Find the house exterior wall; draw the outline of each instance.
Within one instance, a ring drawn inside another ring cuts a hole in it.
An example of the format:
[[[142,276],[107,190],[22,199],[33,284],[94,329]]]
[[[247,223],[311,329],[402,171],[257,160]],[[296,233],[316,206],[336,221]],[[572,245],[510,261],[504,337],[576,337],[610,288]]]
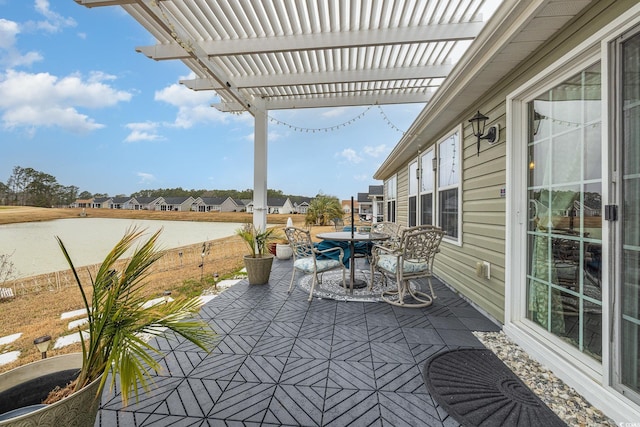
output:
[[[229,197],[221,204],[220,211],[223,212],[232,212],[238,210],[239,210],[239,208],[233,200],[233,199]]]
[[[575,49],[613,21],[621,21],[632,9],[638,15],[638,4],[634,1],[603,0],[593,3],[559,32],[551,37],[525,60],[509,70],[508,76],[478,98],[469,98],[469,108],[449,123],[439,123],[442,132],[431,141],[424,141],[424,149],[429,148],[453,128],[462,124],[462,160],[461,207],[462,225],[460,246],[443,240],[434,265],[435,274],[487,313],[505,325],[505,330],[530,353],[550,367],[566,381],[611,416],[618,416],[617,421],[629,421],[629,415],[638,417],[640,406],[625,398],[608,383],[615,367],[615,355],[604,349],[604,365],[583,357],[574,349],[567,349],[560,340],[554,341],[554,337],[538,336],[541,332],[534,326],[525,326],[522,319],[513,317],[514,307],[522,303],[523,299],[513,298],[513,288],[519,286],[527,260],[523,260],[519,271],[513,272],[513,265],[507,265],[507,261],[517,253],[526,253],[526,241],[519,240],[510,234],[517,225],[518,207],[509,206],[507,196],[513,200],[521,196],[522,186],[514,187],[514,168],[525,168],[524,162],[512,164],[513,147],[527,147],[527,141],[507,126],[515,120],[513,113],[507,114],[509,96],[525,87],[535,91],[529,82],[544,76],[545,82],[558,78],[560,83],[561,64],[569,57],[575,62],[605,48],[607,44],[596,41],[591,49],[580,52]],[[491,146],[486,140],[481,141],[481,153],[477,155],[475,138],[468,121],[478,110],[488,117],[487,126],[499,125],[499,140]],[[413,158],[385,176],[385,201],[388,181],[394,172],[398,178],[397,221],[406,226],[408,201],[407,170]],[[478,260],[491,262],[491,279],[476,278],[475,267]],[[608,326],[615,314],[606,308],[609,318],[603,321],[603,347],[608,345]],[[608,102],[605,88],[609,81],[603,80],[603,106]],[[603,123],[611,119],[603,110]],[[602,176],[603,187],[607,187],[607,176]],[[606,50],[599,53],[600,58],[606,58]],[[606,288],[602,303],[607,304]],[[608,141],[603,133],[603,145]],[[640,22],[636,17],[635,26]]]
[[[443,240],[434,268],[436,275],[465,295],[498,321],[504,322],[505,292],[505,259],[506,201],[500,194],[501,189],[506,189],[506,98],[509,93],[555,62],[581,41],[629,7],[622,2],[600,1],[572,26],[567,28],[533,55],[531,61],[526,61],[510,73],[511,79],[492,88],[492,96],[470,105],[469,110],[445,127],[440,138],[459,124],[463,123],[462,196],[462,246],[454,245]],[[486,140],[481,141],[481,156],[477,157],[476,140],[468,120],[478,110],[488,117],[487,126],[499,125],[499,140],[491,146]],[[397,223],[408,225],[408,162],[397,169]],[[491,263],[491,279],[477,278],[474,272],[477,261],[487,261]],[[426,146],[436,143],[436,139]]]

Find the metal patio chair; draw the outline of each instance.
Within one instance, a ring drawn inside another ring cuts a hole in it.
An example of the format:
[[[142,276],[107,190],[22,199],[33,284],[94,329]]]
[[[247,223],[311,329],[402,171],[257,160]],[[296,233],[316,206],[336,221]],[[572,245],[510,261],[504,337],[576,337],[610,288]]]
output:
[[[397,249],[399,245],[402,235],[402,231],[407,228],[394,222],[383,221],[373,224],[370,232],[382,234],[389,236],[389,238],[376,244],[372,249],[369,257],[370,267],[370,277],[369,290],[371,291],[374,281],[374,274],[376,269],[377,257],[377,253],[375,250],[375,246],[383,246],[390,249]]]
[[[436,255],[439,251],[439,246],[445,233],[440,228],[432,226],[418,226],[405,229],[402,233],[398,246],[394,248],[380,245],[374,247],[375,264],[373,268],[381,273],[385,281],[388,276],[395,279],[397,290],[382,291],[382,299],[391,304],[403,307],[425,307],[430,305],[436,297],[431,282],[433,263]],[[410,279],[426,278],[429,286],[430,294],[415,290],[410,285]],[[405,300],[410,296],[410,301]]]
[[[286,236],[293,250],[293,272],[288,292],[292,291],[296,270],[299,270],[307,274],[313,274],[308,301],[312,300],[314,288],[317,283],[321,283],[322,279],[322,273],[332,270],[342,269],[342,280],[345,291],[347,290],[346,279],[346,269],[343,262],[344,256],[344,250],[340,247],[334,247],[323,250],[317,250],[311,239],[309,231],[294,227],[286,227],[285,232]]]

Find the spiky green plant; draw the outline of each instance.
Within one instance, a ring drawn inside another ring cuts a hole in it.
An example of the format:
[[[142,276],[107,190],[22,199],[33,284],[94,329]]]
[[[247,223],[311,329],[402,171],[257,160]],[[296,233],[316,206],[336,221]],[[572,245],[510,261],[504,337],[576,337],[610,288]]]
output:
[[[144,287],[152,265],[163,256],[164,252],[158,249],[157,242],[161,229],[137,247],[126,262],[118,262],[145,232],[135,227],[127,230],[122,238],[109,253],[100,266],[95,278],[91,277],[92,294],[90,298],[65,246],[60,238],[56,238],[79,287],[88,316],[88,334],[81,332],[82,342],[83,364],[73,391],[77,391],[100,377],[99,396],[106,385],[107,379],[111,378],[110,387],[114,386],[118,378],[123,404],[127,404],[133,390],[138,400],[138,383],[148,390],[152,373],[161,369],[159,364],[152,355],[161,353],[144,339],[145,335],[160,336],[168,329],[182,336],[208,352],[213,343],[214,333],[205,322],[193,318],[200,306],[199,298],[179,299],[150,306],[145,304]]]
[[[275,239],[274,234],[276,230],[274,228],[270,228],[263,230],[256,229],[253,224],[248,223],[243,225],[243,227],[236,230],[236,234],[241,237],[248,247],[250,249],[251,255],[254,258],[263,256],[266,250],[267,243]]]

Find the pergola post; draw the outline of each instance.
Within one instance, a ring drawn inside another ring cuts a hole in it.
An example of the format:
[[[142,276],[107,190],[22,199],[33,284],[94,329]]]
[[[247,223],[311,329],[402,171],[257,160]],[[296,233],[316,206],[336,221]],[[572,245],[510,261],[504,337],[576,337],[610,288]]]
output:
[[[256,108],[254,112],[254,174],[253,197],[253,223],[256,230],[265,230],[267,222],[267,212],[268,208],[267,201],[267,120],[268,116],[267,111],[262,108]]]

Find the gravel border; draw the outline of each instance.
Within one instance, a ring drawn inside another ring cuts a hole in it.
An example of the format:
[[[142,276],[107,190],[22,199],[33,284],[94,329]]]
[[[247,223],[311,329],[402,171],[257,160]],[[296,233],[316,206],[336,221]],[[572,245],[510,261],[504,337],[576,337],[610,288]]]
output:
[[[492,351],[544,402],[569,426],[603,426],[616,427],[617,424],[588,402],[578,393],[558,378],[549,370],[541,366],[538,362],[534,360],[516,344],[511,341],[503,332],[474,332],[474,334],[486,347]]]

